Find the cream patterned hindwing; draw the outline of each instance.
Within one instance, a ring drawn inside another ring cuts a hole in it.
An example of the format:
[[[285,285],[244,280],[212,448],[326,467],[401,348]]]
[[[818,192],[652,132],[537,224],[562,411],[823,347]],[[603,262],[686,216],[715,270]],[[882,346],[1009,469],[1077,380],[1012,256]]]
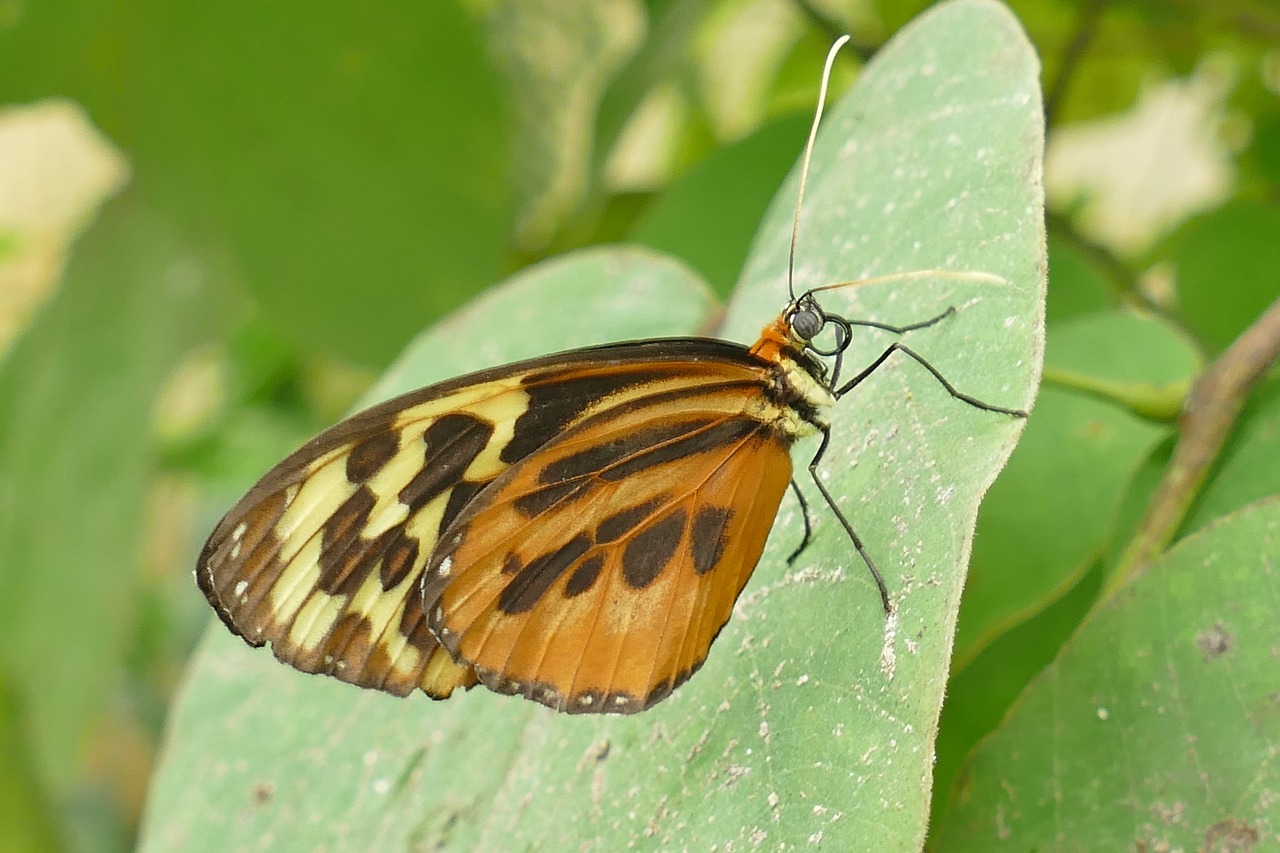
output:
[[[435,543],[441,525],[507,465],[499,458],[518,417],[528,408],[529,396],[515,379],[471,387],[442,397],[415,401],[404,398],[353,417],[315,439],[268,474],[221,522],[206,545],[196,570],[200,586],[225,623],[253,646],[269,642],[277,658],[303,671],[325,673],[345,681],[402,695],[418,687],[438,698],[475,681],[465,667],[456,667],[427,629],[417,597],[416,577]]]
[[[455,664],[429,631],[420,600],[420,575],[440,533],[496,476],[550,441],[606,399],[612,403],[679,376],[688,368],[686,349],[694,348],[703,359],[741,362],[746,352],[734,345],[685,339],[613,345],[569,352],[497,368],[421,389],[357,414],[322,433],[275,467],[228,512],[207,541],[196,567],[198,585],[228,628],[255,647],[269,642],[277,658],[305,672],[322,673],[362,686],[404,695],[418,687],[437,699],[477,682],[469,666]]]

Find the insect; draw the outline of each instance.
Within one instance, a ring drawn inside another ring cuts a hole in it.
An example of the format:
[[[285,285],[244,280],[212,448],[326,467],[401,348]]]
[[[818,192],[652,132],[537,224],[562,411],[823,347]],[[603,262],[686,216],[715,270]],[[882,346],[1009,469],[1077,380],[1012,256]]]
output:
[[[841,384],[842,359],[857,325],[901,333],[935,324],[954,312],[908,326],[849,320],[823,309],[816,296],[845,282],[796,294],[753,346],[701,338],[642,340],[569,351],[482,371],[411,392],[354,415],[320,434],[273,468],[226,514],[205,543],[196,568],[197,583],[226,626],[255,647],[269,642],[276,657],[298,669],[403,696],[418,688],[436,699],[478,684],[571,713],[634,713],[662,700],[701,666],[759,559],[785,490],[791,485],[804,508],[805,532],[793,560],[810,540],[807,506],[792,477],[791,445],[805,434],[821,437],[808,468],[814,484],[870,570],[887,614],[893,609],[886,585],[867,550],[817,474],[831,436],[826,411],[898,352],[925,367],[954,398],[981,409],[1018,417],[1024,412],[988,404],[958,391],[928,361],[900,342],[891,343],[871,364]],[[801,175],[801,200],[811,152],[838,41],[829,54]]]

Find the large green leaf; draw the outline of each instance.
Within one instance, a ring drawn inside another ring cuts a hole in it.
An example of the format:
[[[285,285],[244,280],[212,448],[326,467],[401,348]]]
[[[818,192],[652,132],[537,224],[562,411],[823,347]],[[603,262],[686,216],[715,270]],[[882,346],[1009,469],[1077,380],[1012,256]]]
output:
[[[926,825],[932,745],[977,503],[1016,440],[1022,422],[955,401],[920,365],[896,356],[835,408],[833,442],[821,472],[880,564],[900,612],[888,631],[873,584],[839,525],[823,510],[811,546],[792,570],[782,560],[800,537],[800,517],[788,499],[759,568],[700,674],[659,707],[635,717],[568,717],[478,689],[446,703],[398,700],[293,672],[215,629],[201,649],[171,721],[167,750],[153,787],[143,839],[148,849],[294,846],[337,849],[440,847],[471,849],[780,845],[826,840],[836,849],[906,849],[920,844]],[[910,336],[911,344],[964,391],[1009,407],[1029,405],[1039,371],[1044,269],[1040,160],[1042,137],[1036,61],[1015,21],[996,3],[970,0],[940,6],[888,45],[854,91],[831,111],[817,147],[801,229],[798,286],[940,266],[1000,275],[1004,285],[939,275],[829,294],[828,309],[903,324],[956,307],[957,315]],[[573,281],[586,261],[568,261],[498,292],[484,309],[421,339],[390,384],[430,381],[452,370],[524,354],[536,335],[545,348],[697,327],[706,305],[694,289],[694,307],[659,325],[644,319],[667,303],[689,305],[689,285],[643,293],[616,279],[632,267],[606,255],[603,272],[598,254],[590,280]],[[727,337],[746,341],[780,308],[796,180],[793,174],[767,216],[725,325]],[[869,331],[851,348],[846,376],[874,359],[893,338]],[[672,268],[648,260],[646,278]],[[566,290],[582,298],[566,310]],[[505,346],[514,329],[522,346]]]
[[[438,317],[493,280],[501,267],[508,225],[507,124],[501,92],[472,21],[455,0],[427,3],[384,3],[374,8],[338,3],[284,2],[171,3],[155,0],[118,4],[69,0],[24,6],[0,32],[0,101],[61,97],[77,99],[129,157],[137,191],[202,249],[215,246],[245,282],[277,333],[308,350],[331,353],[382,366],[420,326],[423,317]]]
[[[5,617],[0,620],[0,677],[21,716],[31,761],[47,790],[63,798],[73,786],[88,736],[123,676],[124,660],[138,615],[135,595],[144,544],[139,519],[145,516],[150,477],[156,465],[152,405],[173,363],[207,336],[221,319],[220,307],[189,247],[132,194],[107,205],[96,224],[79,241],[60,288],[0,364],[0,600],[5,601]]]
[[[998,732],[978,749],[967,768],[969,780],[937,833],[937,850],[1258,850],[1274,848],[1280,809],[1275,796],[1280,738],[1276,669],[1277,566],[1280,562],[1280,503],[1273,497],[1220,520],[1180,543],[1088,619],[1052,665],[1024,693]]]
[[[1196,352],[1183,337],[1162,320],[1116,310],[1062,322],[1053,328],[1046,355],[1046,382],[1025,435],[999,482],[993,488],[980,514],[982,536],[976,545],[970,582],[966,588],[957,637],[956,668],[962,668],[1002,632],[1045,607],[1073,585],[1103,551],[1115,525],[1117,509],[1133,474],[1158,441],[1169,434],[1170,428],[1136,415],[1113,400],[1106,400],[1063,381],[1072,378],[1077,385],[1120,389],[1175,386],[1186,389],[1199,366]]]

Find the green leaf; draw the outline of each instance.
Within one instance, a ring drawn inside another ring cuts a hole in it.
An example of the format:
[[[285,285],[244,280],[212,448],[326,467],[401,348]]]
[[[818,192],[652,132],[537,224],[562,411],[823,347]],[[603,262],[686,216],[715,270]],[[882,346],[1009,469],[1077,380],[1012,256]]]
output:
[[[696,269],[718,293],[729,293],[740,272],[755,231],[778,186],[794,161],[797,142],[805,137],[812,116],[796,114],[777,119],[741,141],[718,149],[670,186],[637,223],[630,236],[634,241],[677,255]]]
[[[1273,239],[1280,230],[1280,211],[1273,203],[1238,200],[1189,221],[1168,239],[1168,248],[1176,273],[1178,313],[1182,321],[1215,351],[1223,349],[1259,316],[1277,296],[1276,270],[1280,265],[1280,242]]]
[[[996,638],[961,669],[953,668],[940,720],[934,776],[935,797],[931,808],[935,825],[948,806],[962,767],[970,752],[980,741],[997,728],[1014,702],[1030,682],[1052,661],[1093,605],[1100,589],[1103,574],[1100,563],[1095,563],[1070,590],[1035,614]],[[977,542],[984,538],[982,513],[980,513]]]
[[[1274,793],[1280,780],[1275,758],[1280,749],[1280,716],[1277,712],[1275,615],[1280,608],[1274,569],[1280,561],[1280,501],[1272,498],[1222,519],[1180,543],[1089,618],[1054,662],[1023,695],[998,732],[977,749],[967,768],[968,782],[936,834],[937,849],[946,851],[1057,849],[1101,850],[1144,849],[1260,850],[1273,840],[1278,813]]]
[[[279,333],[303,347],[383,366],[427,318],[439,317],[493,280],[500,270],[508,223],[507,124],[501,92],[473,25],[456,1],[386,5],[377,11],[331,2],[177,4],[151,0],[120,6],[72,0],[26,7],[14,27],[0,30],[0,100],[71,96],[81,102],[129,156],[138,192],[200,243],[215,246],[231,261]]]
[[[1022,421],[966,406],[908,358],[894,357],[835,408],[833,439],[821,473],[881,565],[900,612],[890,634],[871,579],[838,523],[819,506],[814,542],[792,570],[783,561],[800,538],[800,514],[788,499],[758,570],[700,674],[658,707],[634,717],[571,717],[478,689],[438,705],[420,696],[404,701],[294,673],[215,628],[201,649],[177,706],[144,826],[144,849],[196,849],[282,842],[301,847],[600,848],[825,843],[839,849],[918,847],[926,827],[930,764],[955,615],[978,499],[1012,448]],[[916,322],[955,306],[956,315],[909,336],[911,344],[962,390],[998,404],[1025,407],[1035,392],[1043,316],[1042,136],[1035,59],[1014,20],[997,4],[973,0],[939,6],[889,44],[855,90],[831,111],[817,146],[801,228],[799,286],[940,266],[1003,276],[1003,285],[939,274],[823,295],[828,310],[890,322]],[[495,295],[482,321],[437,330],[413,349],[431,362],[422,372],[411,354],[381,391],[433,379],[452,369],[529,354],[504,346],[509,335],[544,333],[543,350],[595,340],[583,331],[629,337],[656,332],[635,315],[690,296],[621,293],[609,306],[587,300],[565,320],[561,287],[607,298],[609,279],[558,285],[581,261]],[[727,338],[747,341],[781,307],[796,180],[793,173],[765,220],[725,325]],[[873,360],[893,339],[885,332],[861,331],[847,358],[846,377]],[[691,329],[705,304],[700,294],[679,321]]]
[[[6,616],[0,620],[0,665],[8,688],[23,711],[32,762],[49,792],[64,797],[73,786],[89,731],[121,679],[132,626],[149,480],[156,464],[151,406],[171,366],[189,349],[205,339],[221,313],[189,248],[133,196],[109,204],[78,245],[59,290],[20,337],[0,367],[0,588]]]
[[[1074,586],[1084,571],[1101,556],[1115,524],[1120,501],[1137,468],[1170,429],[1134,415],[1113,401],[1099,399],[1079,389],[1045,384],[1019,447],[983,506],[970,579],[963,596],[954,665],[961,670],[995,637],[1036,613]],[[1196,353],[1176,331],[1156,319],[1115,311],[1060,323],[1051,330],[1044,374],[1088,377],[1120,387],[1162,385],[1189,382],[1198,368]]]
[[[41,780],[33,765],[29,740],[24,736],[30,726],[4,680],[0,678],[0,848],[9,851],[24,851],[30,853],[59,850],[58,827],[54,819],[54,810],[46,797]]]
[[[645,12],[650,33],[636,52],[618,71],[602,94],[598,108],[592,154],[593,163],[588,175],[589,180],[598,181],[604,170],[603,166],[638,106],[655,85],[673,72],[684,60],[690,42],[696,34],[705,0],[647,0]]]
[[[613,77],[635,49],[642,22],[623,13],[627,6],[586,0],[493,0],[483,19],[492,57],[506,80],[513,115],[514,133],[512,180],[518,208],[516,243],[520,250],[537,254],[565,226],[600,176],[592,171],[591,155],[606,143],[593,135],[597,112]]]

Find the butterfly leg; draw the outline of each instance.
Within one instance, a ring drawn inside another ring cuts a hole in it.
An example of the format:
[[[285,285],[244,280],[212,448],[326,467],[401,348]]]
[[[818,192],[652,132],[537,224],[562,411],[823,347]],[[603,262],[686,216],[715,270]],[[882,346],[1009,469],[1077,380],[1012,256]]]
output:
[[[825,320],[835,326],[838,341],[834,351],[826,354],[834,355],[835,360],[829,380],[832,386],[836,385],[842,368],[844,352],[853,326],[873,328],[899,335],[932,326],[955,314],[957,309],[949,306],[945,311],[929,319],[912,324],[899,326],[871,320],[850,320],[834,314],[824,314]],[[864,374],[858,378],[865,378]],[[874,366],[869,370],[874,370]]]
[[[793,477],[790,482],[790,486],[795,495],[800,506],[804,527],[804,531],[801,543],[787,558],[787,564],[792,564],[808,546],[811,539],[811,522],[808,504],[796,481]]]
[[[987,403],[958,390],[929,362],[922,356],[900,342],[894,342],[882,352],[880,356],[868,366],[834,392],[834,396],[838,399],[862,382],[876,370],[895,352],[901,352],[910,357],[929,371],[951,396],[979,409],[1019,417],[1026,417],[1027,413],[1023,410],[1011,409]]]
[[[821,429],[822,439],[818,449],[808,466],[811,478],[826,502],[841,524],[868,568],[877,586],[886,616],[892,615],[893,609],[884,579],[875,564],[860,538],[837,505],[833,497],[822,482],[818,475],[818,467],[826,451],[830,441],[830,429],[825,427]]]

